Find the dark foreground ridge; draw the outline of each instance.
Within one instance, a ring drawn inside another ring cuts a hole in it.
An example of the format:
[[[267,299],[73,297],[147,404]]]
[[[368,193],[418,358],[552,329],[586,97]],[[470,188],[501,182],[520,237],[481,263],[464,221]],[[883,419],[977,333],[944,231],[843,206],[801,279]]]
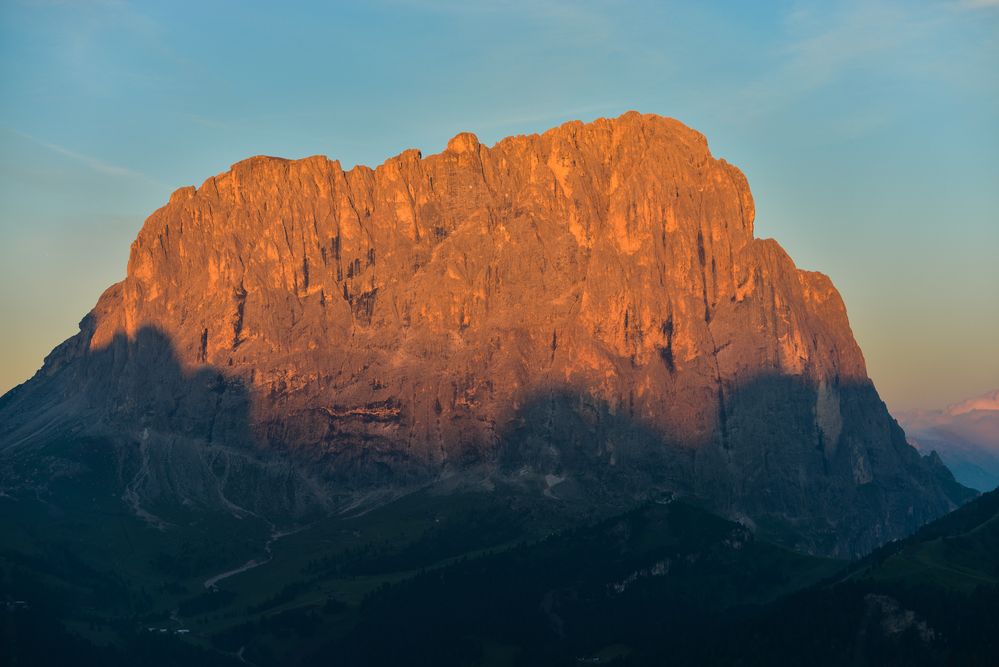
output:
[[[131,547],[127,570],[109,575],[90,565],[90,553],[1,554],[8,605],[0,611],[7,641],[0,649],[5,664],[195,665],[202,664],[313,665],[617,665],[790,664],[843,665],[993,665],[998,657],[999,570],[992,555],[999,544],[999,491],[987,494],[904,540],[853,563],[802,555],[760,539],[744,527],[667,496],[619,515],[544,534],[545,515],[516,505],[518,497],[499,488],[494,495],[435,496],[424,492],[383,506],[363,517],[322,520],[287,538],[267,566],[205,589],[190,571],[222,566],[210,533],[178,546],[177,533],[194,538],[193,527],[178,529],[171,538],[129,516],[102,515],[100,522],[117,524],[105,536],[121,550],[125,534]],[[16,539],[55,520],[36,505],[15,532]],[[85,513],[70,509],[62,518],[62,526],[86,523]],[[4,526],[17,524],[4,514]]]

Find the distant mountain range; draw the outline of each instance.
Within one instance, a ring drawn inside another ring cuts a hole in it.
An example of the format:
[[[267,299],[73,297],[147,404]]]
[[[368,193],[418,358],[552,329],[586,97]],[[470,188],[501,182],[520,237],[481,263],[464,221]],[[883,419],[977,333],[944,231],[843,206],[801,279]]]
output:
[[[995,390],[956,404],[942,410],[915,410],[898,414],[897,419],[904,428],[910,443],[925,454],[936,451],[958,481],[967,486],[980,491],[992,490],[999,486],[999,390]]]

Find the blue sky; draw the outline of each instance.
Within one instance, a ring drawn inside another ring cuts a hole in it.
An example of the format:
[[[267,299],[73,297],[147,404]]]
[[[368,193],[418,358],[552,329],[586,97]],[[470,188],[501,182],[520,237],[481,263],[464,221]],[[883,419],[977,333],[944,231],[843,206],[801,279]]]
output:
[[[571,119],[589,120],[633,109],[675,117],[706,134],[713,152],[745,170],[757,202],[757,234],[777,238],[801,267],[829,273],[843,294],[872,376],[890,408],[942,405],[999,385],[999,0],[816,2],[461,2],[456,0],[301,3],[5,1],[0,5],[0,371],[0,392],[29,377],[54,345],[72,334],[104,288],[123,278],[129,245],[145,218],[181,185],[195,184],[252,154],[298,157],[320,154],[372,166],[410,146],[437,153],[456,132],[469,129],[489,144],[508,134],[538,131]]]

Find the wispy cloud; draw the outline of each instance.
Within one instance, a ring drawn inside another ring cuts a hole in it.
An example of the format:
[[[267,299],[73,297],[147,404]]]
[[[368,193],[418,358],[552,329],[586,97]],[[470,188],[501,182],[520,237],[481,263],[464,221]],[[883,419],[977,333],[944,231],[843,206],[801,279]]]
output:
[[[550,0],[539,2],[535,0],[487,0],[472,2],[465,0],[382,0],[386,6],[403,7],[413,11],[486,21],[497,18],[515,17],[524,24],[541,24],[549,27],[549,37],[559,32],[575,40],[588,42],[592,48],[609,42],[616,33],[613,17],[613,5],[575,0]]]
[[[807,21],[792,21],[789,29],[791,40],[787,46],[784,74],[797,83],[800,92],[820,87],[832,81],[854,66],[870,63],[877,65],[884,62],[885,56],[927,33],[929,28],[920,18],[892,4],[872,2],[853,6],[843,12]]]
[[[811,96],[821,94],[842,83],[874,75],[883,79],[917,81],[921,85],[958,86],[965,78],[978,75],[955,65],[959,58],[969,63],[980,44],[947,42],[953,39],[957,18],[946,10],[957,5],[940,4],[916,7],[891,0],[866,0],[862,2],[852,1],[827,6],[807,4],[798,5],[785,16],[783,37],[774,53],[776,63],[758,77],[750,80],[735,95],[736,107],[742,119],[753,119],[783,112]],[[885,101],[877,97],[858,96],[846,113],[863,115],[869,120],[856,126],[881,118],[874,126],[891,120],[885,111],[871,107]],[[999,7],[999,0],[964,0],[963,5]],[[926,44],[949,46],[944,56],[935,55]],[[981,78],[974,78],[970,85],[982,86]]]
[[[60,145],[39,139],[29,134],[10,128],[4,128],[9,132],[29,141],[50,151],[68,158],[84,165],[93,171],[105,175],[140,180],[150,184],[162,187],[162,185],[143,173],[111,163],[96,157],[75,151]]]
[[[959,8],[966,9],[999,8],[999,0],[964,0],[957,4]]]
[[[226,130],[231,128],[232,123],[218,120],[199,114],[189,113],[181,113],[179,116],[194,124],[207,128],[218,130]]]

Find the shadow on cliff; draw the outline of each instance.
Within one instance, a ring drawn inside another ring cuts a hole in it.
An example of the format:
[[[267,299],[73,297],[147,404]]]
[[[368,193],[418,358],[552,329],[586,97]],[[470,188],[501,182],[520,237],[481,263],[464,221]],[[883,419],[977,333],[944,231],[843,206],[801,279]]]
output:
[[[145,326],[131,337],[119,332],[106,346],[88,350],[89,335],[82,332],[56,348],[33,378],[12,390],[0,399],[0,411],[6,424],[2,434],[4,449],[45,437],[60,424],[75,422],[74,427],[96,432],[104,427],[124,427],[138,437],[144,429],[170,431],[211,442],[221,433],[226,433],[226,440],[249,442],[250,395],[239,378],[227,377],[221,369],[203,366],[190,370],[184,368],[168,335],[154,327]]]
[[[775,532],[787,531],[789,543],[807,534],[800,547],[827,553],[858,553],[905,534],[972,497],[935,458],[922,458],[910,447],[869,381],[836,385],[832,407],[820,408],[818,387],[800,376],[762,375],[695,401],[681,391],[674,392],[682,407],[666,404],[635,408],[634,402],[616,406],[593,397],[590,388],[570,385],[534,389],[500,426],[493,443],[449,442],[448,468],[457,471],[484,464],[511,478],[524,470],[543,480],[543,495],[554,501],[623,504],[669,491],[700,500],[713,511],[758,523]],[[42,447],[59,460],[82,463],[72,443],[81,435],[98,436],[112,442],[119,455],[120,483],[127,491],[146,498],[210,505],[225,510],[272,514],[276,506],[294,515],[327,505],[332,493],[433,482],[442,472],[440,465],[406,453],[405,443],[381,443],[377,451],[353,451],[371,442],[340,443],[336,451],[286,451],[279,442],[258,442],[264,429],[251,423],[254,395],[241,379],[211,365],[185,369],[166,333],[146,326],[130,337],[120,333],[101,349],[85,349],[90,336],[83,332],[55,350],[35,377],[0,399],[0,448],[6,455]],[[38,457],[7,456],[4,477],[26,474]],[[824,420],[836,433],[823,433],[817,410],[835,412]],[[35,475],[59,473],[51,463]],[[8,469],[20,458],[20,470]]]
[[[89,332],[83,332],[55,350],[35,377],[0,398],[0,419],[4,424],[0,445],[4,455],[0,472],[7,488],[55,490],[57,480],[77,479],[79,484],[104,484],[130,504],[135,514],[161,526],[160,516],[202,508],[239,517],[257,515],[279,520],[292,520],[322,507],[322,494],[287,458],[257,446],[251,425],[252,395],[241,379],[212,366],[184,367],[169,336],[154,327],[143,327],[132,336],[118,334],[104,347],[88,350]]]
[[[527,468],[538,472],[556,484],[545,492],[560,498],[632,495],[635,500],[667,492],[679,493],[723,515],[753,523],[781,542],[807,551],[848,556],[864,553],[890,539],[901,537],[974,497],[974,492],[958,484],[936,456],[923,457],[910,446],[870,382],[845,382],[834,387],[824,406],[817,385],[800,376],[762,375],[735,385],[695,408],[700,419],[685,421],[665,403],[654,419],[637,417],[633,405],[612,406],[577,387],[559,387],[532,394],[501,430],[498,462],[508,475]]]

